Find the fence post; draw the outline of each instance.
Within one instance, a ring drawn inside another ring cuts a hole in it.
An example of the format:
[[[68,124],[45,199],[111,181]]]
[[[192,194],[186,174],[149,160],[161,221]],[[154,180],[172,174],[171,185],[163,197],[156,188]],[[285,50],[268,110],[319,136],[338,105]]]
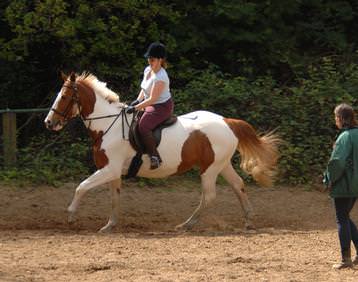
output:
[[[3,135],[4,165],[6,166],[10,166],[15,164],[16,162],[17,140],[16,127],[16,113],[12,112],[4,112],[3,115]]]

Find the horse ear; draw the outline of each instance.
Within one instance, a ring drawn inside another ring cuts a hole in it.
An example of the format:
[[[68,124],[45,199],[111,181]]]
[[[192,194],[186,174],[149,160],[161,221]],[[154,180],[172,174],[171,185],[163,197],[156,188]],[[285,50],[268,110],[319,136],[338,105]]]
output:
[[[62,71],[61,70],[60,74],[63,81],[66,81],[68,76]]]
[[[70,76],[70,80],[73,82],[75,82],[76,78],[76,76],[74,72],[71,72]]]

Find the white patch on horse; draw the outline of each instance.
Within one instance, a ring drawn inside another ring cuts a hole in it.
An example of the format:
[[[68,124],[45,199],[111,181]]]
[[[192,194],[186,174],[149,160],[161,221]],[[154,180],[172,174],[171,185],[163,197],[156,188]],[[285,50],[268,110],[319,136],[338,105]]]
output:
[[[139,171],[138,176],[153,178],[162,178],[175,174],[183,162],[183,171],[198,162],[201,168],[202,197],[199,205],[192,215],[182,224],[178,228],[191,228],[197,221],[202,213],[214,200],[216,196],[216,178],[221,173],[229,182],[240,201],[244,210],[246,225],[250,222],[251,211],[247,196],[243,188],[243,181],[233,168],[231,164],[231,158],[238,147],[237,131],[240,134],[240,147],[247,164],[257,164],[252,171],[265,175],[266,180],[270,180],[271,174],[275,166],[278,155],[277,146],[279,140],[274,134],[266,135],[259,137],[249,124],[236,120],[231,120],[229,126],[223,116],[205,111],[197,111],[179,117],[175,124],[167,128],[163,129],[161,142],[158,147],[163,163],[158,169],[150,170],[149,159],[147,155],[143,155],[143,164]],[[81,97],[81,102],[91,105],[95,103],[87,114],[86,118],[104,117],[104,118],[90,120],[85,121],[86,126],[93,132],[93,136],[102,136],[97,148],[107,159],[97,171],[81,183],[76,189],[75,195],[69,208],[69,221],[72,221],[81,200],[86,192],[97,186],[107,183],[111,183],[112,197],[112,212],[108,222],[100,231],[109,231],[118,223],[119,211],[119,192],[121,185],[121,176],[126,173],[131,160],[135,153],[128,140],[128,126],[121,116],[113,123],[114,117],[105,117],[109,115],[118,115],[123,111],[124,104],[118,103],[113,103],[116,99],[113,92],[107,88],[105,83],[98,81],[94,75],[86,74],[77,78],[78,93]],[[55,115],[51,110],[44,121],[54,125],[58,123],[62,125],[54,129],[60,129],[72,115],[67,117]],[[189,160],[190,155],[182,153],[185,146],[198,150],[198,154],[186,163],[181,156],[186,156]],[[56,109],[59,103],[61,107],[65,107],[59,93],[52,107]],[[127,121],[131,123],[132,115],[126,115]],[[261,180],[257,175],[253,175],[256,180]],[[90,94],[87,87],[91,88]],[[86,83],[86,87],[80,83]],[[107,99],[110,95],[112,99]],[[186,144],[187,140],[191,141]]]
[[[45,124],[47,124],[49,120],[53,120],[55,112],[52,110],[51,109],[56,108],[61,98],[61,96],[62,88],[57,94],[56,98],[53,104],[45,119]],[[57,131],[61,129],[62,127],[63,126],[59,123],[54,127],[53,126],[52,130]]]

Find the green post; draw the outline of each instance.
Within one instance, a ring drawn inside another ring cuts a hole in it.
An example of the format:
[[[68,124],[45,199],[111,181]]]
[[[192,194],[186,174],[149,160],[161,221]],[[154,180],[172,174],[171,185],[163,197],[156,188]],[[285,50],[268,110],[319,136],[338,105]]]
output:
[[[3,139],[4,161],[4,165],[6,166],[10,166],[15,165],[16,161],[17,142],[16,125],[16,113],[12,112],[6,112],[4,113],[3,114]]]

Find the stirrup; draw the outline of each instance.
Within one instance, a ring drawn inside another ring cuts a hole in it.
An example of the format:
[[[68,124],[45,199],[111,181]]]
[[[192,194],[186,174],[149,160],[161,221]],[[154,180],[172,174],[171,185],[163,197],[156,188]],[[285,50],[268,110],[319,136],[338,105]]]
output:
[[[151,170],[156,169],[160,166],[161,162],[160,158],[156,156],[151,156],[150,159],[151,164],[150,167]]]

